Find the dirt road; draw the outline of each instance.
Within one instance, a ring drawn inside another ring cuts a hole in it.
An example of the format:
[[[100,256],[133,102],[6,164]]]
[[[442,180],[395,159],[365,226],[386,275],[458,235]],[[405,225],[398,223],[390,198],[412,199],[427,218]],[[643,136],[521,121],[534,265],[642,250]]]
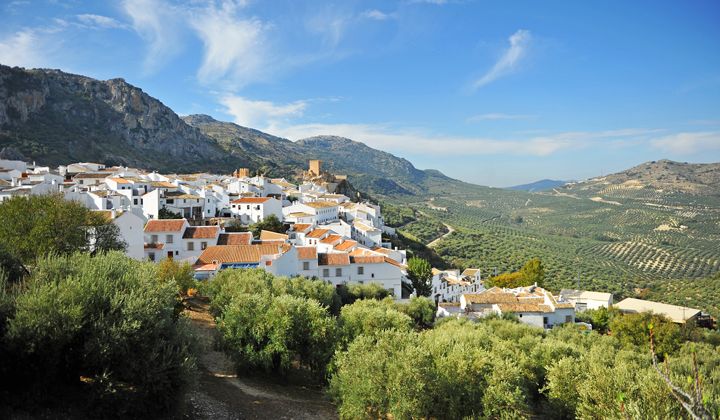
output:
[[[447,237],[455,231],[455,229],[451,226],[445,223],[442,224],[448,229],[448,232],[427,244],[427,247],[431,248],[435,246],[442,240]]]
[[[238,377],[231,361],[221,352],[216,350],[214,346],[216,332],[214,320],[208,311],[208,303],[196,298],[188,299],[189,308],[185,311],[201,341],[202,351],[199,362],[200,375],[197,388],[188,394],[181,419],[337,419],[336,409],[319,387],[309,387],[291,384],[284,384],[280,380],[276,383],[264,378]]]

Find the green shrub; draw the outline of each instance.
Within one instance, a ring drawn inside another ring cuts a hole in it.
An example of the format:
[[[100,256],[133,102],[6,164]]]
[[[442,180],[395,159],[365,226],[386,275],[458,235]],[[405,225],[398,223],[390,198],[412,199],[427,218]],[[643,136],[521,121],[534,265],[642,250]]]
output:
[[[391,299],[380,301],[372,299],[366,300],[359,300],[351,305],[347,305],[342,308],[338,321],[344,345],[347,345],[360,335],[374,335],[383,330],[394,329],[401,331],[410,331],[412,327],[413,323],[412,319],[407,315],[396,310]]]
[[[436,308],[435,304],[431,299],[424,297],[412,297],[409,303],[405,304],[397,304],[396,307],[399,311],[406,314],[413,320],[416,329],[424,329],[431,328],[434,322],[436,313]]]
[[[185,321],[175,313],[177,286],[172,282],[158,284],[156,267],[152,264],[137,262],[117,252],[93,257],[86,254],[77,254],[66,257],[48,257],[39,260],[33,275],[15,299],[15,311],[8,320],[6,333],[2,340],[7,352],[4,364],[12,364],[14,369],[2,382],[17,389],[31,389],[37,391],[38,402],[66,387],[81,387],[95,405],[116,414],[127,415],[165,410],[172,404],[191,379],[194,368],[193,341]]]

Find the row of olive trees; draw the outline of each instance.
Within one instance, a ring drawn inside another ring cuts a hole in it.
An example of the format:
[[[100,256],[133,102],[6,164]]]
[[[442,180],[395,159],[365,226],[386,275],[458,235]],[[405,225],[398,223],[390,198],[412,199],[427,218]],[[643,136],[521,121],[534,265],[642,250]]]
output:
[[[234,360],[240,370],[259,370],[284,374],[298,366],[308,369],[321,378],[327,371],[335,352],[344,350],[357,336],[381,329],[398,328],[405,330],[428,328],[434,322],[435,305],[427,298],[413,298],[409,304],[398,305],[389,297],[386,290],[376,284],[354,285],[340,291],[324,281],[301,278],[276,277],[262,270],[225,270],[203,286],[202,293],[211,299],[210,309],[217,321],[223,348]]]

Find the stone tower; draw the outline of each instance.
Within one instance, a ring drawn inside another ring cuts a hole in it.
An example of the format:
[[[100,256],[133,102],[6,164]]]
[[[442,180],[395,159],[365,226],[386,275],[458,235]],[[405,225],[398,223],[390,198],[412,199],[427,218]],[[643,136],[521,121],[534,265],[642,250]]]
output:
[[[321,175],[321,163],[323,163],[319,160],[310,160],[309,163],[309,175],[312,175],[317,176]]]

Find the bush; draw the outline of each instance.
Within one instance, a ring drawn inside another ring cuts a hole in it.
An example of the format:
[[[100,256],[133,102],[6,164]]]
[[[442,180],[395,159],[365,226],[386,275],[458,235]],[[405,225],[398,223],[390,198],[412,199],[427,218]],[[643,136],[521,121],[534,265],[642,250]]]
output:
[[[342,305],[346,305],[353,304],[356,300],[369,299],[381,300],[391,296],[391,293],[381,285],[377,283],[369,283],[365,284],[353,284],[349,286],[342,285],[336,289],[340,297]]]
[[[409,316],[396,310],[391,299],[381,301],[369,299],[357,301],[351,305],[347,305],[342,308],[338,322],[340,327],[343,343],[345,346],[351,342],[357,337],[363,334],[368,335],[373,335],[378,333],[383,330],[394,329],[401,331],[411,331],[413,322]]]
[[[287,295],[274,296],[268,293],[262,294],[241,294],[233,296],[218,321],[218,329],[221,335],[223,346],[227,353],[232,356],[240,370],[258,369],[285,374],[295,361],[321,374],[332,356],[335,345],[336,325],[334,320],[318,302],[311,299]]]
[[[434,322],[436,313],[436,308],[435,304],[431,299],[424,297],[412,297],[409,303],[405,304],[397,304],[396,307],[399,311],[409,316],[413,320],[416,330],[431,328]]]
[[[156,281],[157,273],[154,264],[135,261],[118,252],[94,257],[84,254],[77,254],[67,257],[50,257],[39,260],[33,275],[15,299],[14,312],[8,320],[6,333],[2,340],[6,352],[3,364],[13,366],[3,379],[2,385],[13,385],[6,391],[35,390],[34,400],[39,402],[65,388],[81,388],[98,407],[116,415],[135,415],[166,410],[192,378],[194,368],[193,341],[183,318],[179,318],[174,310],[177,286],[172,282],[161,284]]]

